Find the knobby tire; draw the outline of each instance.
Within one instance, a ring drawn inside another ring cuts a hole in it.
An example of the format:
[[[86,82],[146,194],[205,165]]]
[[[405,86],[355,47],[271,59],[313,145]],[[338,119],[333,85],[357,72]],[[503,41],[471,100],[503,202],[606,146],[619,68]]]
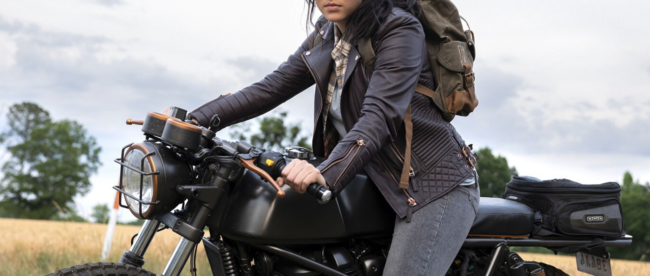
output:
[[[125,264],[111,263],[89,263],[87,264],[79,265],[68,268],[62,269],[54,273],[49,274],[48,276],[102,276],[106,275],[117,276],[156,276],[156,274],[134,266]]]

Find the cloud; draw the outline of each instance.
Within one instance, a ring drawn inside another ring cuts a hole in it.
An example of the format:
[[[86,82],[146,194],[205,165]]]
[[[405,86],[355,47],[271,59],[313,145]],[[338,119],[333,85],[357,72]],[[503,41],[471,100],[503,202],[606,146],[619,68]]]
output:
[[[475,112],[468,117],[457,116],[452,123],[468,143],[473,143],[480,147],[488,146],[502,151],[535,154],[551,153],[566,154],[588,154],[596,152],[606,154],[625,154],[650,156],[650,135],[647,131],[650,127],[650,120],[641,115],[624,123],[616,122],[616,118],[594,118],[585,114],[589,111],[599,110],[597,106],[587,101],[579,101],[571,104],[575,115],[549,119],[545,112],[561,109],[566,103],[554,102],[541,102],[532,97],[525,96],[528,88],[524,83],[522,76],[506,73],[488,66],[477,71],[477,96],[480,102]],[[637,103],[631,98],[622,98],[608,101],[607,109],[620,110],[630,113],[642,107],[643,103]]]
[[[279,63],[257,57],[238,57],[225,60],[224,64],[238,73],[222,77],[216,76],[207,80],[194,78],[166,67],[149,59],[129,57],[106,59],[101,57],[105,50],[119,48],[120,44],[107,38],[46,31],[36,25],[19,22],[7,22],[0,17],[0,33],[8,34],[16,46],[13,66],[0,70],[0,104],[7,105],[24,101],[34,101],[41,105],[52,114],[55,119],[73,119],[83,124],[111,154],[118,147],[129,141],[123,137],[125,132],[138,135],[140,131],[133,131],[124,125],[125,118],[142,119],[147,111],[160,111],[171,105],[191,110],[227,91],[236,91],[231,88],[243,84],[247,85],[260,80],[277,68]],[[282,109],[301,115],[313,113],[313,105],[303,103],[313,101],[313,93],[306,92],[289,101]],[[310,133],[313,124],[311,120],[303,120],[303,128]],[[301,121],[297,115],[289,121]]]
[[[476,87],[478,95],[479,103],[480,108],[485,111],[490,110],[490,111],[499,109],[507,105],[510,100],[517,96],[517,89],[523,85],[523,78],[514,74],[508,73],[488,65],[483,67],[479,65],[475,71],[477,72],[476,79]]]
[[[248,84],[259,81],[265,76],[270,73],[274,71],[279,65],[278,63],[260,57],[256,57],[242,56],[244,57],[239,57],[225,60],[226,64],[230,65],[240,70],[244,73],[243,77],[244,82]]]
[[[110,7],[124,4],[125,3],[121,0],[93,0],[91,1],[101,5],[108,6]]]
[[[28,25],[17,22],[10,23],[0,18],[0,34],[4,34],[12,40],[16,47],[12,65],[0,70],[0,105],[5,106],[24,101],[36,102],[51,113],[54,119],[70,119],[78,121],[97,139],[99,144],[104,148],[102,160],[107,167],[112,167],[110,161],[122,145],[128,142],[142,140],[139,128],[126,126],[124,122],[126,118],[142,119],[147,111],[161,111],[166,107],[171,105],[192,109],[217,96],[213,91],[218,91],[222,84],[216,79],[200,81],[169,69],[150,60],[130,57],[108,60],[101,58],[104,49],[119,46],[113,41],[106,38],[45,31],[35,25]]]

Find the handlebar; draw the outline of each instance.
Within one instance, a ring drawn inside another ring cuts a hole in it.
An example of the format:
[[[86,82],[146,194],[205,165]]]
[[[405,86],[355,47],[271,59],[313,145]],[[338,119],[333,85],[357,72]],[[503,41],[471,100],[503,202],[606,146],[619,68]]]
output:
[[[313,196],[317,199],[319,203],[323,204],[327,203],[331,199],[332,193],[331,191],[327,189],[323,186],[317,183],[313,183],[309,185],[307,189],[307,193]]]

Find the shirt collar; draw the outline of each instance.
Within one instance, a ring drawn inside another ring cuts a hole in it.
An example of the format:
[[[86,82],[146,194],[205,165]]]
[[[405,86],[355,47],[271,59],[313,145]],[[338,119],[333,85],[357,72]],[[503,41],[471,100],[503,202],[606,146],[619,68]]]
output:
[[[342,36],[342,34],[339,28],[335,22],[334,24],[334,44],[338,44],[338,43]]]

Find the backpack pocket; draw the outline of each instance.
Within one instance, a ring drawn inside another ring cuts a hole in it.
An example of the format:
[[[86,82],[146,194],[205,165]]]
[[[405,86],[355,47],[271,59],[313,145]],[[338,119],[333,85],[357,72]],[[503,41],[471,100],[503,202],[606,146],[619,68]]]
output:
[[[469,48],[466,42],[458,41],[450,41],[440,45],[436,55],[437,64],[432,64],[436,80],[438,80],[438,85],[433,99],[437,106],[441,108],[443,112],[443,116],[449,121],[456,115],[466,116],[474,110],[478,104],[478,100],[475,94],[474,86],[473,59]]]

